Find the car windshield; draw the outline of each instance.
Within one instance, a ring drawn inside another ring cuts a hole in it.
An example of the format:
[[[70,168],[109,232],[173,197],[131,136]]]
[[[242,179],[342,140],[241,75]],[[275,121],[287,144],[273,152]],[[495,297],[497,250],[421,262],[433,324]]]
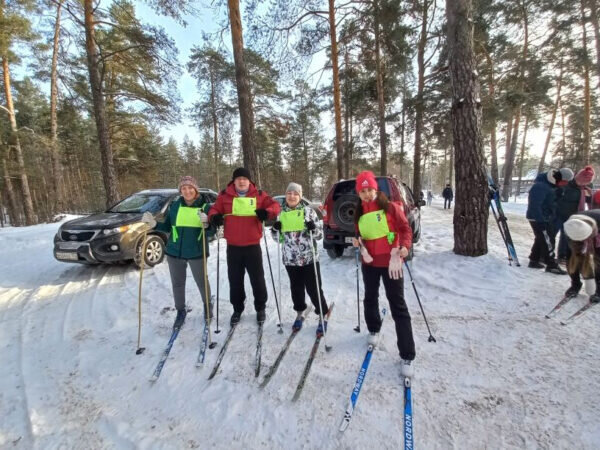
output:
[[[143,213],[148,211],[155,214],[159,212],[168,200],[167,196],[156,194],[146,194],[136,193],[126,198],[111,208],[108,212],[123,213]]]
[[[349,181],[339,182],[336,186],[333,198],[334,201],[343,195],[350,194],[357,195],[356,190],[356,184],[355,180],[347,180]],[[386,178],[382,177],[378,177],[377,180],[378,186],[378,190],[384,192],[389,199],[390,196],[389,185]]]

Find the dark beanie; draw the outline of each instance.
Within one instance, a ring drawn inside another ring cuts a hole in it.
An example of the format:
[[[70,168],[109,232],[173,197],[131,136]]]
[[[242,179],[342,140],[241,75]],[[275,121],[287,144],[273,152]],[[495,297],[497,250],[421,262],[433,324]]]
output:
[[[243,167],[239,167],[234,170],[233,173],[232,177],[232,181],[239,177],[244,177],[252,181],[251,178],[250,171],[247,169]]]

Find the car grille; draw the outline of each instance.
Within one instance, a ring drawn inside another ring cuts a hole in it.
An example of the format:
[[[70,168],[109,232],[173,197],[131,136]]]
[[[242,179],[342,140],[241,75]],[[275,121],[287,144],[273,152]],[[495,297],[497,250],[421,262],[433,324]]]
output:
[[[61,239],[64,241],[68,241],[81,242],[90,241],[94,237],[97,232],[96,230],[77,231],[69,230],[63,230],[61,233]]]

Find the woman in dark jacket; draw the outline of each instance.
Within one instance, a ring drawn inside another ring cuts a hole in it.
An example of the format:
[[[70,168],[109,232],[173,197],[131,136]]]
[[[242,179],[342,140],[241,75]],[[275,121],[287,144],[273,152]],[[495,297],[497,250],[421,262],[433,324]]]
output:
[[[177,316],[173,328],[179,328],[183,325],[186,315],[186,309],[185,288],[187,267],[189,266],[202,298],[205,316],[207,318],[206,304],[210,302],[210,288],[207,277],[204,271],[204,257],[209,257],[209,248],[206,239],[214,234],[214,228],[209,225],[207,215],[210,205],[203,203],[196,180],[190,176],[185,176],[180,179],[179,188],[181,196],[170,205],[163,222],[157,224],[156,228],[170,234],[166,249],[167,258],[171,279],[174,299]],[[212,305],[208,307],[212,309]]]
[[[531,188],[528,195],[528,204],[526,216],[534,233],[534,240],[529,257],[529,268],[544,268],[540,261],[541,259],[546,265],[546,271],[552,273],[561,275],[566,274],[557,264],[554,251],[555,241],[554,222],[556,215],[555,209],[556,207],[556,183],[562,179],[562,173],[558,170],[552,169],[545,173],[541,173],[537,176],[534,184]]]
[[[590,296],[590,302],[600,303],[600,238],[598,231],[600,224],[600,208],[573,215],[564,223],[564,229],[568,242],[568,270],[571,280],[571,286],[564,294],[569,297],[575,297],[579,292],[582,286],[580,274],[586,282],[586,291]]]

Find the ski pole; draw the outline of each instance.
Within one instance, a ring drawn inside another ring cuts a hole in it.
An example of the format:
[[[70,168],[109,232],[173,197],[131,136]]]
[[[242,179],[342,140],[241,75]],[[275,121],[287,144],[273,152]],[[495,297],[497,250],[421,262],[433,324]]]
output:
[[[219,328],[219,309],[220,297],[219,293],[220,285],[220,237],[219,233],[220,231],[220,227],[217,227],[217,289],[216,294],[217,298],[216,317],[216,329],[214,333],[219,334],[221,330]]]
[[[142,316],[141,305],[142,286],[143,274],[145,258],[147,238],[147,231],[145,231],[143,236],[142,247],[140,253],[140,273],[138,293],[138,337],[136,354],[139,355],[143,353],[145,349],[144,347],[141,347],[141,334]]]
[[[278,325],[279,329],[278,331],[280,334],[284,332],[282,328],[280,311],[278,301],[277,295],[274,278],[269,254],[268,245],[266,234],[265,230],[266,230],[264,222],[263,223],[263,235],[265,244],[266,252],[272,283],[273,288],[278,316],[279,321]]]
[[[213,342],[210,329],[210,320],[212,319],[211,315],[210,306],[210,302],[208,290],[207,258],[206,254],[207,252],[206,234],[206,230],[202,222],[202,227],[203,255],[204,286],[205,307],[206,307],[205,313],[205,317],[206,325],[208,332],[208,345],[209,349],[215,348],[217,342]]]
[[[323,313],[322,310],[321,288],[320,286],[317,268],[316,256],[315,247],[315,242],[313,238],[312,230],[309,230],[309,233],[311,241],[311,247],[313,258],[313,265],[314,269],[315,281],[317,289],[317,293],[319,306],[319,314],[321,323],[323,327],[323,338],[325,345],[326,351],[330,351],[332,347],[327,345],[326,336],[326,332]]]
[[[436,340],[433,336],[430,329],[424,310],[417,290],[414,281],[410,268],[406,260],[404,263],[408,271],[415,294],[419,304],[420,308],[421,311],[428,330],[429,334],[428,342],[436,342]]]
[[[278,298],[282,298],[281,293],[281,259],[280,252],[281,242],[280,238],[281,236],[281,232],[279,231],[278,230],[277,249],[278,271]]]
[[[357,309],[357,326],[353,330],[359,333],[361,332],[360,325],[360,310],[359,287],[359,247],[356,247],[355,251],[356,271],[356,287]]]

